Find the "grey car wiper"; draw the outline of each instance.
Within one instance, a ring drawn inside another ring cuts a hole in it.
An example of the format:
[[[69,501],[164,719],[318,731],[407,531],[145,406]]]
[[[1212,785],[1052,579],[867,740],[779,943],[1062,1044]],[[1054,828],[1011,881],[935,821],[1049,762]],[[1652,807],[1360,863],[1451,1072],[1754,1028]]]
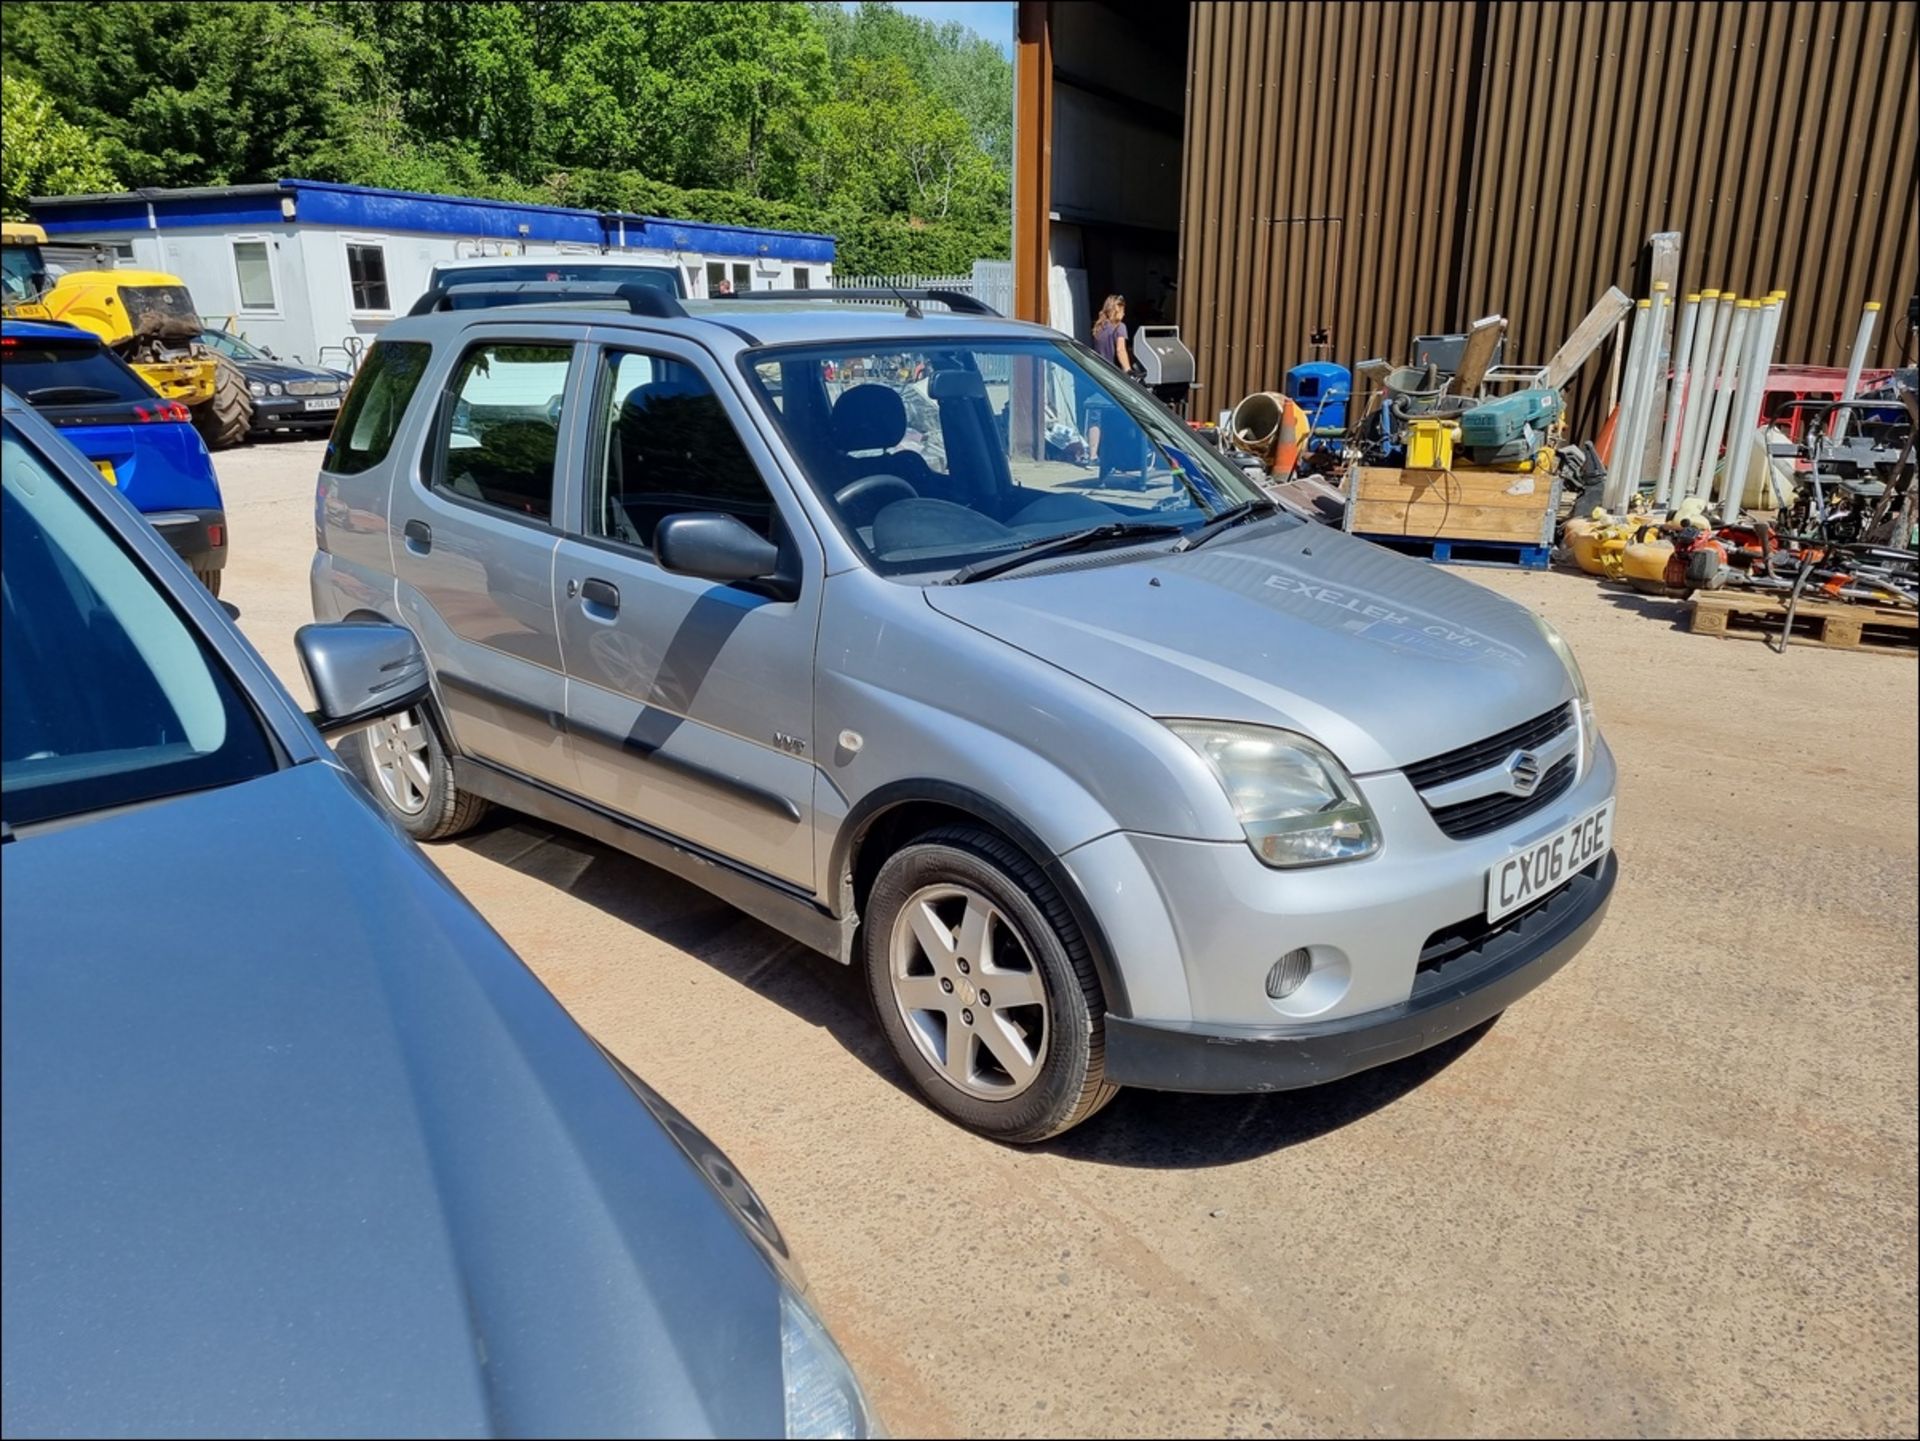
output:
[[[960,569],[944,583],[950,585],[959,585],[1001,574],[1016,567],[1052,556],[1090,548],[1111,541],[1156,538],[1182,533],[1182,526],[1161,522],[1122,521],[1105,523],[1060,536],[1032,541],[1008,554],[976,562]]]
[[[1219,535],[1247,520],[1276,513],[1281,509],[1277,503],[1266,497],[1257,497],[1232,507],[1212,518],[1175,547],[1176,551],[1185,552],[1199,547]]]

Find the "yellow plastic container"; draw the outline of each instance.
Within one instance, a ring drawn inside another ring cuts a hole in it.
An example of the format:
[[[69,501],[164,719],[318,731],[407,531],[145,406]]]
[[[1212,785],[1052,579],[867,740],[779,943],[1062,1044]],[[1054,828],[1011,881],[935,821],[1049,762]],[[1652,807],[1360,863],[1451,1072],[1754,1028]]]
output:
[[[1459,429],[1450,422],[1436,419],[1413,419],[1410,425],[1406,464],[1409,469],[1451,470],[1453,462],[1453,443]]]

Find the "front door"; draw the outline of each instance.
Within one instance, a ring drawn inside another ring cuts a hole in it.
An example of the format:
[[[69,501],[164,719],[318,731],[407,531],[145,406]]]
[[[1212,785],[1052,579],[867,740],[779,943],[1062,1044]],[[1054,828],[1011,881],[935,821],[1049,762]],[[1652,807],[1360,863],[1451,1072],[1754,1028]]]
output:
[[[553,589],[553,565],[558,536],[552,524],[557,465],[560,459],[576,345],[561,340],[472,332],[448,375],[419,468],[396,479],[393,519],[399,614],[421,639],[432,662],[443,711],[461,751],[570,790],[574,777],[562,730],[566,696]]]
[[[824,561],[812,532],[776,477],[769,455],[709,357],[691,346],[664,337],[638,345],[606,345],[592,357],[578,508],[559,543],[555,571],[562,647],[568,676],[567,720],[581,791],[588,800],[773,877],[813,890],[813,649]],[[752,584],[722,584],[669,573],[654,563],[652,531],[664,516],[693,511],[731,513],[780,546],[799,582],[796,596]]]

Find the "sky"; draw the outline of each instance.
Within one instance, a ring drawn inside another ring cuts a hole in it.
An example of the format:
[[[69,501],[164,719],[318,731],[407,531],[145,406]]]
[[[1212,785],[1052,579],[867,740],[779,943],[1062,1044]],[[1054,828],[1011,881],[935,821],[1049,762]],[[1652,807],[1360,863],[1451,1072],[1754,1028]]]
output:
[[[909,14],[941,24],[957,21],[998,46],[1008,56],[1012,55],[1015,5],[1011,0],[904,0],[895,0],[896,8]],[[843,8],[854,9],[855,4],[847,3]]]

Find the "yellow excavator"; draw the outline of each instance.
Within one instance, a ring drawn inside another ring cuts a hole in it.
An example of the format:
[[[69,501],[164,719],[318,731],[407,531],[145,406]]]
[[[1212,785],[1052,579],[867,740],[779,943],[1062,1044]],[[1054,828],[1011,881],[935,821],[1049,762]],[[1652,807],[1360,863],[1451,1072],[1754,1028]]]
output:
[[[128,269],[80,269],[51,277],[42,254],[47,235],[39,225],[8,222],[0,227],[0,260],[4,260],[5,316],[60,321],[90,331],[126,361],[158,395],[189,407],[195,425],[211,450],[243,442],[252,423],[253,403],[244,376],[232,362],[201,345],[202,320],[182,279],[162,272]]]

